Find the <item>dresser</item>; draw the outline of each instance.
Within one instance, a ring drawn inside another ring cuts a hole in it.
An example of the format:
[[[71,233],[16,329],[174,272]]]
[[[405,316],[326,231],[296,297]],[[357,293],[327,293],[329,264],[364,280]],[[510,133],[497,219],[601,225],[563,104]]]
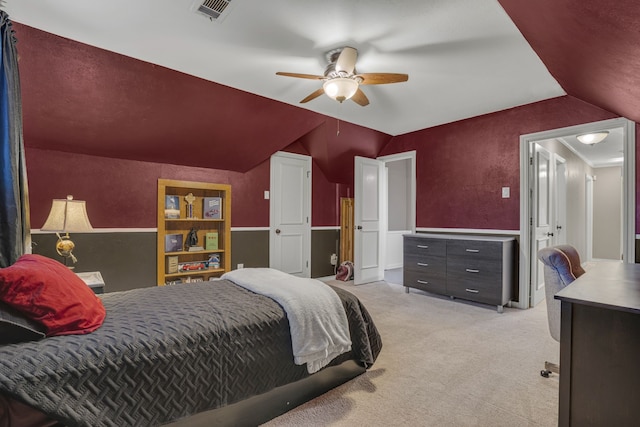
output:
[[[404,252],[404,266],[403,279],[406,292],[413,288],[447,296],[495,305],[499,313],[503,311],[503,306],[511,300],[515,279],[515,262],[516,240],[512,237],[425,234],[419,233],[404,236],[403,248]]]

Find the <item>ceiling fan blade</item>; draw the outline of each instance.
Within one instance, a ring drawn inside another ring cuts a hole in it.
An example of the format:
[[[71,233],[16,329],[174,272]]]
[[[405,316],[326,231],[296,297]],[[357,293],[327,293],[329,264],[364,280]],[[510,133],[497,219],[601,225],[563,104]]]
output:
[[[335,70],[338,72],[345,72],[351,75],[354,71],[357,58],[357,50],[354,48],[346,46],[348,47],[344,47],[336,61]]]
[[[299,102],[301,103],[305,103],[310,101],[324,94],[324,90],[323,88],[319,88],[319,89],[309,95]]]
[[[363,80],[360,83],[360,85],[364,85],[385,84],[393,83],[404,82],[408,80],[408,74],[390,73],[365,73],[357,75]]]
[[[277,72],[276,75],[285,76],[291,77],[308,79],[319,80],[325,79],[325,77],[323,76],[308,74],[293,73],[283,72]]]
[[[364,93],[359,87],[356,92],[350,99],[362,106],[365,106],[369,104],[369,100],[368,99]]]

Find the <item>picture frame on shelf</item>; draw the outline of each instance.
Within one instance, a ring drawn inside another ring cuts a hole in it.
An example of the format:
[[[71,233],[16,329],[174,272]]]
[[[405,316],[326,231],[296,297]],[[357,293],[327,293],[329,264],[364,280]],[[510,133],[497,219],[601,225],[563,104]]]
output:
[[[208,219],[222,219],[222,197],[203,197],[203,218]]]
[[[180,197],[176,195],[165,195],[165,209],[164,211],[165,219],[180,219]]]
[[[181,252],[183,249],[183,234],[166,234],[165,237],[165,253],[174,252]]]

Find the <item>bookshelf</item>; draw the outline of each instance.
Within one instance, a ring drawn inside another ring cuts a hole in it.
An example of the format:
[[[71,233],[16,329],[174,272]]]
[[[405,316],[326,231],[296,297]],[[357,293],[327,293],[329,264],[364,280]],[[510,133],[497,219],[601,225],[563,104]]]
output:
[[[230,232],[231,214],[231,185],[163,179],[158,179],[157,233],[157,282],[158,286],[209,280],[220,276],[231,269],[231,236]]]

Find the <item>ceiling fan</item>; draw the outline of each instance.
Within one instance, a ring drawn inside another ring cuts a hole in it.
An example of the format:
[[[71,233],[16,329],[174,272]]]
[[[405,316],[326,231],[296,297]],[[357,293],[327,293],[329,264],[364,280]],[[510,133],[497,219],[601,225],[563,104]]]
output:
[[[369,105],[369,100],[359,86],[363,85],[371,85],[404,82],[408,80],[408,74],[390,73],[366,73],[358,74],[355,68],[357,57],[357,50],[349,46],[328,51],[326,55],[329,64],[325,70],[324,75],[318,75],[282,72],[276,72],[277,75],[324,81],[323,86],[300,101],[300,103],[306,103],[318,97],[324,93],[331,98],[341,103],[346,100],[350,99],[362,106]]]

